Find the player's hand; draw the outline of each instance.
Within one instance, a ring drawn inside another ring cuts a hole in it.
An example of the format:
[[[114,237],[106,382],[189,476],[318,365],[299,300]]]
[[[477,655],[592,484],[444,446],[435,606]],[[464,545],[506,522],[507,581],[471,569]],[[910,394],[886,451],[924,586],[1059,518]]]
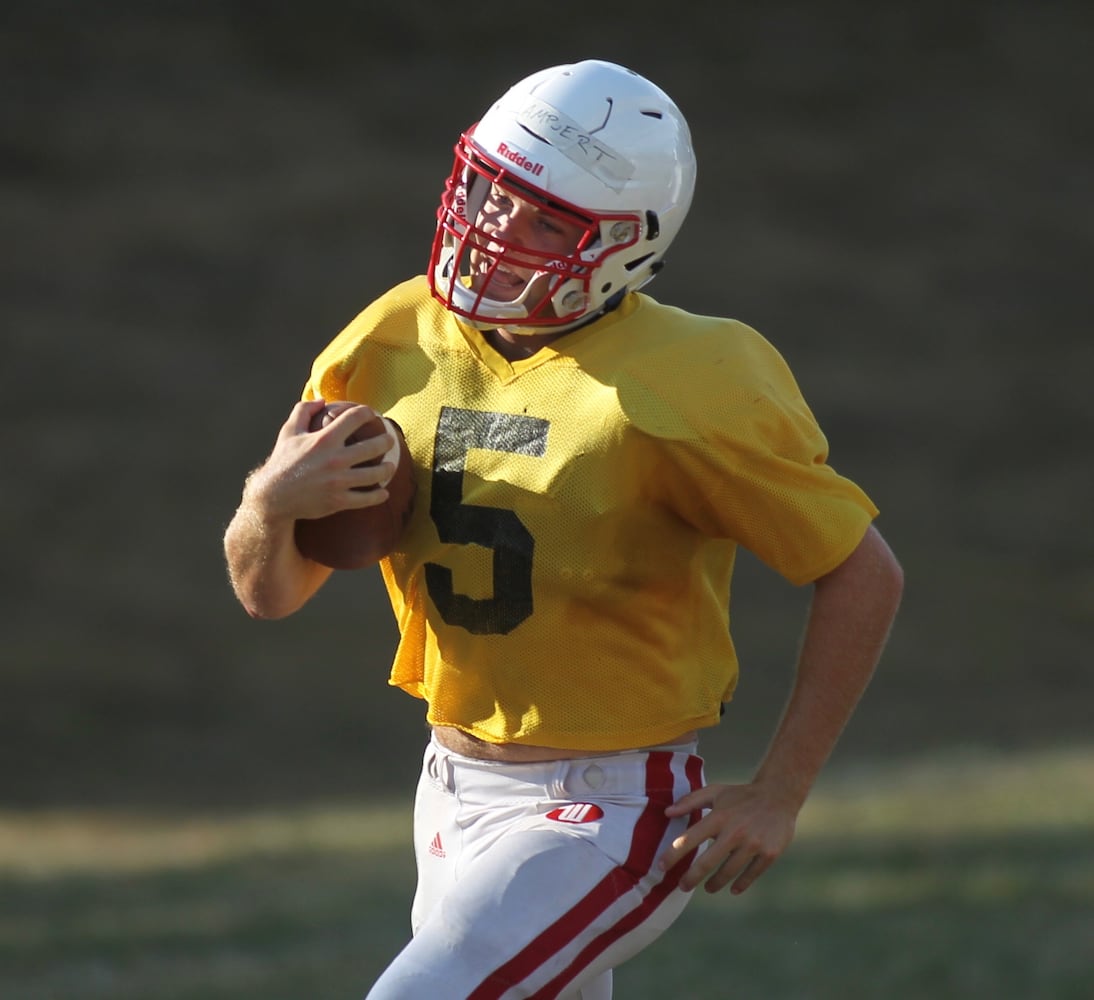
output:
[[[269,520],[321,517],[340,509],[368,506],[382,502],[388,496],[382,489],[363,491],[361,487],[376,486],[392,470],[382,465],[361,467],[358,463],[383,455],[392,442],[389,434],[347,446],[343,443],[347,433],[376,416],[368,406],[355,407],[340,416],[320,432],[309,432],[309,423],[325,406],[323,400],[297,402],[280,430],[272,452],[248,486],[248,492]]]
[[[742,893],[771,866],[789,845],[793,837],[800,803],[775,788],[755,783],[739,785],[712,784],[682,797],[666,809],[666,816],[677,817],[698,810],[710,810],[675,841],[659,860],[662,870],[669,870],[688,854],[709,841],[708,849],[697,855],[679,883],[681,889],[691,891],[704,882],[706,892],[716,892],[732,884],[732,894]]]

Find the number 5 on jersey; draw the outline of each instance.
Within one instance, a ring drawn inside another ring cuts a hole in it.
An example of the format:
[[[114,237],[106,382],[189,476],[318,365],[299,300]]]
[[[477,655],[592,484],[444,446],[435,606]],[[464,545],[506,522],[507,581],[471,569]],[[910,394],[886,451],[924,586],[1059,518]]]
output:
[[[532,574],[534,539],[513,510],[464,503],[464,476],[469,450],[478,449],[536,457],[545,455],[549,425],[548,421],[523,415],[443,407],[438,422],[434,446],[430,513],[442,542],[454,544],[477,544],[492,551],[493,597],[477,599],[454,591],[452,570],[434,562],[424,566],[429,595],[445,621],[475,634],[507,634],[533,613]]]

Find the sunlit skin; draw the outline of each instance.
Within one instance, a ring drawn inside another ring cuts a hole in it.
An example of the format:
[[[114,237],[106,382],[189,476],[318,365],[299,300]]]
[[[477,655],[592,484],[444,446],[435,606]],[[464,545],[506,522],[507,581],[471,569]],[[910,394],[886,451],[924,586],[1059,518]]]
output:
[[[478,225],[486,234],[508,244],[552,255],[567,256],[575,250],[586,231],[584,226],[566,219],[493,183],[479,214]],[[534,268],[524,268],[503,264],[490,274],[495,258],[490,254],[501,249],[500,243],[489,243],[485,248],[472,250],[472,288],[476,291],[485,290],[486,296],[503,302],[517,299],[537,272]],[[486,335],[499,352],[511,360],[526,357],[564,334],[547,328],[543,334],[513,334],[501,328]],[[525,302],[530,311],[539,305],[548,289],[544,281],[542,289],[534,289]]]

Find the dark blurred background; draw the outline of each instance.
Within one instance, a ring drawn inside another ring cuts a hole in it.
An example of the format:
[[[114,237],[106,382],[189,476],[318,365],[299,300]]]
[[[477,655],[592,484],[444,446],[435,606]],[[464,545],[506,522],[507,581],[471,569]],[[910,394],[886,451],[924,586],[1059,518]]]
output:
[[[1090,649],[1094,631],[1094,480],[1090,269],[1094,258],[1094,76],[1088,60],[1094,9],[1084,2],[699,2],[480,7],[437,3],[61,2],[9,0],[0,16],[0,173],[4,390],[0,805],[229,807],[409,793],[424,733],[421,705],[384,685],[395,629],[375,572],[341,575],[302,613],[284,623],[251,622],[233,600],[222,569],[221,538],[247,471],[264,457],[317,352],[372,297],[425,267],[437,199],[455,138],[513,81],[542,66],[593,56],[623,62],[664,86],[690,119],[701,164],[692,216],[651,292],[665,302],[747,321],[785,353],[831,441],[833,464],[865,485],[883,510],[880,526],[906,566],[907,600],[882,668],[837,753],[842,762],[982,749],[1013,752],[1090,740]],[[715,770],[747,771],[761,752],[786,690],[807,595],[746,558],[735,586],[734,614],[744,673],[737,701],[705,747]]]

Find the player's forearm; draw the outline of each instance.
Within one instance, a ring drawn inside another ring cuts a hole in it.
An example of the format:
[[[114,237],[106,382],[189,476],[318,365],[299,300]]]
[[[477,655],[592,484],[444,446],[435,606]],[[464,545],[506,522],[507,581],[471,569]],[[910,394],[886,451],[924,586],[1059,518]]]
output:
[[[282,618],[298,610],[319,588],[329,575],[330,570],[301,556],[295,545],[292,519],[274,516],[264,508],[260,494],[249,482],[238,508],[224,535],[224,548],[230,581],[237,597],[249,614],[257,618]]]
[[[872,527],[849,560],[816,583],[791,694],[772,743],[757,772],[755,781],[773,784],[800,807],[831,753],[869,683],[884,648],[902,595],[903,572],[882,537]]]

